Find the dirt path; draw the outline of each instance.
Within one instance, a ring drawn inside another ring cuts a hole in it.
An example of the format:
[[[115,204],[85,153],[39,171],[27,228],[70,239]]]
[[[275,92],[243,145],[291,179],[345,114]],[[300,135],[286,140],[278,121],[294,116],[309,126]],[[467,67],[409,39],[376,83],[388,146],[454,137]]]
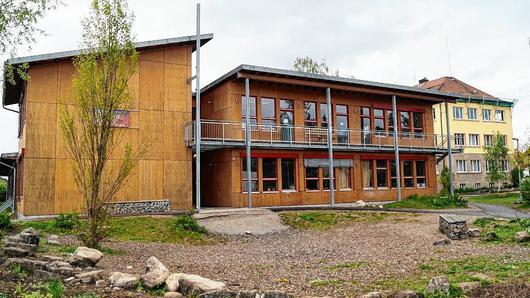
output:
[[[360,222],[326,231],[311,231],[289,230],[272,234],[257,236],[231,236],[223,243],[215,245],[194,246],[184,245],[124,242],[108,243],[110,247],[127,252],[127,256],[107,256],[100,262],[101,266],[113,271],[133,272],[140,273],[143,269],[145,260],[150,256],[155,256],[167,265],[172,271],[199,274],[210,278],[227,282],[234,289],[280,289],[299,295],[310,295],[353,296],[363,292],[367,285],[387,277],[405,277],[418,272],[419,264],[434,259],[442,259],[484,255],[493,256],[510,255],[514,258],[528,260],[530,253],[530,248],[514,246],[482,245],[476,240],[457,241],[448,246],[432,246],[433,241],[443,238],[438,231],[438,216],[431,214],[417,215],[403,214],[401,221],[386,220],[378,223]]]

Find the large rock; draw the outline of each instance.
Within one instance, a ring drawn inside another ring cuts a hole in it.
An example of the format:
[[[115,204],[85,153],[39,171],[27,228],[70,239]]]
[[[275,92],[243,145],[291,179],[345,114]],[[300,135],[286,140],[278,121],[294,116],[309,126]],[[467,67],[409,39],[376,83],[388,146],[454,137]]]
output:
[[[92,271],[76,274],[75,277],[84,283],[94,283],[99,280],[103,280],[105,279],[107,274],[104,270],[94,270]]]
[[[293,297],[293,296],[287,293],[280,291],[268,291],[264,293],[262,297],[265,298],[289,298]]]
[[[377,292],[372,292],[365,294],[359,297],[362,298],[385,298],[385,296],[383,292],[381,292],[375,291]]]
[[[37,270],[46,270],[46,268],[47,262],[22,258],[9,258],[5,261],[4,266],[7,268],[13,268],[13,266],[17,265],[19,266],[26,271],[32,273]]]
[[[148,288],[154,288],[163,284],[169,276],[170,273],[166,266],[162,263],[155,257],[151,256],[147,261],[146,266],[146,273],[142,274],[140,278],[142,285]]]
[[[46,265],[46,269],[50,272],[66,276],[69,276],[75,273],[75,268],[70,265],[71,264],[66,262],[60,261],[53,261]]]
[[[474,228],[470,229],[468,231],[469,238],[470,237],[476,238],[481,236],[481,232],[480,229]]]
[[[86,247],[78,247],[76,250],[68,260],[69,263],[74,266],[85,267],[92,267],[96,265],[100,261],[104,254],[98,250]]]
[[[423,295],[417,292],[409,290],[404,290],[395,293],[390,296],[390,298],[423,298]]]
[[[3,255],[7,257],[21,258],[33,255],[31,252],[23,248],[19,247],[7,247],[7,246],[2,249],[3,251]]]
[[[204,293],[198,296],[200,298],[235,298],[239,295],[237,293],[229,290],[219,290],[217,291],[213,291]]]
[[[136,287],[139,281],[139,279],[137,276],[130,274],[118,272],[112,272],[109,277],[109,281],[111,286],[120,288],[125,289],[132,289]]]
[[[180,273],[173,273],[169,275],[165,282],[168,292],[177,292],[179,289],[179,278],[184,274]]]
[[[188,274],[184,274],[179,278],[180,292],[185,295],[192,294],[199,295],[206,292],[222,290],[227,286],[224,283],[216,281],[211,280],[197,275]]]
[[[515,236],[515,240],[520,243],[530,241],[530,233],[529,235],[528,231],[519,231],[521,232],[517,232]]]
[[[166,298],[180,298],[184,297],[181,293],[177,292],[166,292],[163,297]]]
[[[439,293],[448,295],[450,290],[450,284],[448,278],[445,276],[438,276],[431,278],[431,279],[424,292],[430,294]]]
[[[237,298],[262,298],[262,296],[257,290],[253,290],[247,291],[244,290],[239,292]]]
[[[466,282],[458,283],[456,286],[461,289],[464,294],[465,294],[469,293],[475,289],[480,287],[481,285],[482,284],[478,281],[474,281],[472,282]]]

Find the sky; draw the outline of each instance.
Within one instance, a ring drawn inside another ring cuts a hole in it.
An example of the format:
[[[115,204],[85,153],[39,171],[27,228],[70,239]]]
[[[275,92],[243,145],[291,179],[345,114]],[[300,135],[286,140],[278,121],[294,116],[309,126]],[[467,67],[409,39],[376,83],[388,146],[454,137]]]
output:
[[[239,0],[202,0],[201,5],[201,32],[214,34],[214,39],[201,49],[201,86],[207,84],[240,64],[250,64],[289,69],[296,57],[307,56],[317,59],[325,59],[329,67],[343,75],[368,80],[414,86],[420,78],[434,79],[443,76],[453,76],[486,92],[501,98],[517,99],[513,117],[514,136],[523,138],[525,129],[530,127],[530,44],[530,1],[381,1]],[[196,1],[178,0],[129,0],[129,7],[135,15],[134,32],[137,41],[149,40],[195,34]],[[81,19],[87,14],[90,0],[63,0],[66,4],[39,21],[39,26],[47,33],[37,37],[37,41],[31,48],[21,47],[16,56],[42,54],[79,48],[81,37]],[[1,109],[0,114],[0,152],[17,152],[17,114]]]

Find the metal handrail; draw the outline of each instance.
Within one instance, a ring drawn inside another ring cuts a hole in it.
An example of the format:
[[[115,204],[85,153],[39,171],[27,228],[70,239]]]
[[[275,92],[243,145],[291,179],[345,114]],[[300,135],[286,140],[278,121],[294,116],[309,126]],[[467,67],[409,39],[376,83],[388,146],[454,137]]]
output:
[[[328,141],[327,139],[328,133],[327,127],[281,125],[251,124],[251,139],[253,143],[265,143],[270,145],[279,144],[287,144],[291,146],[294,144],[304,144],[310,147],[321,147],[327,145]],[[348,147],[352,145],[357,145],[374,148],[393,147],[393,131],[382,131],[358,129],[353,129],[333,128],[331,138],[334,145]],[[205,120],[201,120],[201,139],[207,141],[218,141],[222,144],[229,142],[244,142],[246,132],[245,127],[245,123],[233,121]],[[398,132],[399,146],[412,149],[417,148],[425,148],[443,149],[443,146],[447,144],[447,137],[442,135],[412,132]],[[194,140],[196,122],[191,122],[186,124],[184,133],[186,143],[191,144]]]
[[[0,213],[1,213],[10,208],[11,208],[13,212],[14,200],[14,198],[12,196],[8,196],[6,200],[6,201],[1,204],[0,205]]]

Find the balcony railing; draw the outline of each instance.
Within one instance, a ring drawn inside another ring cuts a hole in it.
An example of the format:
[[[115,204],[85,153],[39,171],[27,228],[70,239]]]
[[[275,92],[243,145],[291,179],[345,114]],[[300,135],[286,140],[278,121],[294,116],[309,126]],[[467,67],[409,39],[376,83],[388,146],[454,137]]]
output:
[[[251,124],[251,143],[253,147],[270,147],[283,148],[287,147],[300,148],[327,148],[328,131],[326,127],[305,127],[285,125],[265,125]],[[362,130],[352,129],[342,129],[332,128],[332,141],[335,148],[344,150],[375,149],[393,150],[394,146],[393,132],[389,131]],[[246,134],[245,123],[224,121],[201,120],[201,144],[210,147],[220,147],[241,146],[245,145]],[[433,134],[406,132],[399,132],[398,137],[398,143],[401,151],[426,151],[443,152],[447,150],[447,141],[445,136]],[[196,122],[189,122],[185,128],[185,140],[188,146],[195,146],[195,130]],[[455,151],[461,151],[461,147],[451,142]]]

